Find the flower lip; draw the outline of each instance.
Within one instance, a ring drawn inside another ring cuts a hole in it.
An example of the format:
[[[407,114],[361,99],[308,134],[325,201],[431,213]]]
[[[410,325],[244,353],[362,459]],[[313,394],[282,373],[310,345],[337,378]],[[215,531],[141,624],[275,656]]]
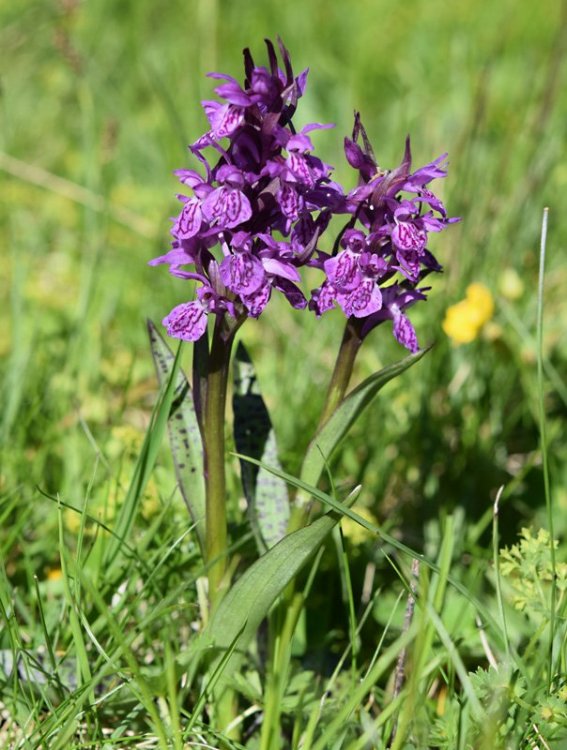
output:
[[[207,327],[207,319],[205,311],[199,300],[187,303],[183,303],[175,307],[162,321],[167,330],[168,335],[183,340],[193,342],[201,338]]]

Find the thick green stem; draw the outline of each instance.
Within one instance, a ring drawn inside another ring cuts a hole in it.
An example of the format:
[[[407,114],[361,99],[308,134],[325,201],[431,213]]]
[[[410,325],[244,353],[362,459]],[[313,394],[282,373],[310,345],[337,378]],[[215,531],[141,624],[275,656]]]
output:
[[[204,413],[205,480],[206,494],[206,561],[208,565],[209,600],[211,612],[221,597],[227,563],[228,538],[227,531],[225,463],[225,441],[224,434],[226,397],[229,363],[234,331],[230,330],[223,316],[217,316],[208,363],[207,388]]]
[[[360,330],[360,319],[350,318],[347,322],[335,364],[334,370],[328,387],[326,399],[319,423],[319,429],[324,425],[340,404],[344,398],[351,378],[355,360],[362,341]]]
[[[230,583],[230,568],[228,564],[227,504],[225,466],[225,418],[228,376],[231,351],[235,333],[242,321],[237,321],[227,316],[217,315],[209,353],[206,359],[206,388],[200,382],[200,395],[204,397],[202,424],[205,464],[206,518],[205,554],[208,573],[209,616],[215,611]],[[239,728],[228,730],[236,715],[238,707],[236,695],[232,689],[226,688],[219,694],[215,694],[215,717],[219,728],[231,738],[238,739]],[[197,372],[197,377],[202,378],[205,374]]]

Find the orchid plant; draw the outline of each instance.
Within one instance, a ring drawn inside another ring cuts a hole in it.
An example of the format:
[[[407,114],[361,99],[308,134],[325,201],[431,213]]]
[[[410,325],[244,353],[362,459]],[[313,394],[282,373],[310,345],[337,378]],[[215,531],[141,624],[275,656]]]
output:
[[[322,543],[340,516],[333,512],[310,523],[310,502],[313,497],[336,507],[338,503],[316,489],[324,463],[379,388],[423,356],[406,310],[427,297],[426,276],[443,270],[428,247],[430,233],[437,233],[459,219],[449,218],[441,200],[428,187],[433,180],[446,176],[446,154],[413,172],[409,138],[399,167],[386,171],[379,166],[359,114],[355,114],[352,137],[344,139],[344,154],[356,177],[356,186],[348,192],[332,178],[333,168],[317,157],[311,135],[330,125],[311,123],[297,130],[293,122],[307,83],[307,70],[295,76],[288,52],[279,40],[280,65],[275,46],[267,40],[268,67],[256,65],[249,50],[244,51],[245,83],[220,73],[211,73],[219,100],[202,102],[210,127],[189,149],[198,169],[180,169],[176,173],[183,187],[180,213],[173,219],[171,249],[149,264],[167,264],[172,275],[192,282],[190,299],[175,306],[163,320],[168,336],[194,344],[192,385],[174,367],[173,355],[153,325],[149,326],[152,346],[161,381],[176,378],[177,390],[170,417],[170,436],[179,482],[194,522],[208,574],[207,639],[220,652],[242,650],[282,593],[287,599],[287,615],[275,625],[289,642],[295,626],[293,578]],[[270,417],[257,387],[252,362],[241,343],[234,357],[235,444],[241,457],[242,482],[261,556],[232,584],[233,567],[229,559],[224,428],[229,369],[236,332],[250,318],[258,318],[276,293],[282,293],[292,307],[320,317],[336,306],[345,314],[345,325],[319,426],[306,455],[300,479],[287,476],[280,467]],[[411,355],[365,381],[347,395],[356,355],[368,333],[385,321],[391,321],[394,337]],[[302,270],[314,268],[321,273],[321,284],[307,296],[302,289]],[[332,242],[323,237],[335,226],[341,227]],[[269,747],[269,727],[264,734],[264,747]],[[296,487],[292,503],[286,486]],[[350,500],[340,507],[347,515]]]

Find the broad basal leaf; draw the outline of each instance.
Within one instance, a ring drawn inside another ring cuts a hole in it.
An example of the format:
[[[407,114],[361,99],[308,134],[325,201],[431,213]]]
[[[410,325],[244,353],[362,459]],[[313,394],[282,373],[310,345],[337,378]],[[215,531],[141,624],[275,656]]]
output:
[[[276,440],[269,414],[259,388],[254,367],[244,346],[239,342],[233,363],[234,381],[233,408],[234,416],[234,435],[237,452],[255,459],[270,466],[279,467]],[[281,479],[252,463],[240,460],[241,472],[244,491],[249,507],[252,525],[259,542],[261,551],[268,549],[281,539],[285,534],[289,518],[289,500],[287,487]]]
[[[222,653],[232,646],[240,653],[246,648],[257,631],[262,621],[267,615],[277,598],[318,549],[332,529],[341,518],[341,513],[334,510],[319,518],[310,525],[286,536],[257,560],[236,582],[221,601],[209,624],[202,635],[202,643],[210,645]],[[223,674],[223,682],[238,664],[238,653],[234,653],[225,666]],[[345,507],[353,503],[359,492],[351,494],[345,503]]]
[[[173,401],[168,421],[168,431],[178,484],[195,526],[200,545],[204,549],[205,527],[205,496],[202,441],[189,383],[183,371],[179,369],[177,375]],[[174,360],[174,355],[152,322],[148,320],[148,329],[152,353],[159,382],[163,384],[170,376]]]

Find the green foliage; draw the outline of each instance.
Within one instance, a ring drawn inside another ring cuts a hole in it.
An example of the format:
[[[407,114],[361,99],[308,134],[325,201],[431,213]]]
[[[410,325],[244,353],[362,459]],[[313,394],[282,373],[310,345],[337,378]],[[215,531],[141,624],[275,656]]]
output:
[[[233,372],[234,388],[233,393],[234,437],[236,449],[241,454],[253,458],[273,467],[280,468],[275,432],[258,383],[254,366],[244,345],[239,342],[233,361]],[[261,551],[268,549],[285,536],[289,520],[289,499],[287,487],[282,480],[248,461],[241,459],[240,467],[243,489],[248,505],[251,522]]]
[[[179,488],[192,518],[201,548],[204,549],[205,493],[203,475],[203,452],[200,431],[189,384],[183,372],[179,369],[176,376],[175,390],[168,420],[168,430],[172,454]],[[175,360],[173,353],[151,321],[147,321],[152,353],[160,385],[165,385],[172,376]]]
[[[552,563],[550,534],[544,529],[538,529],[536,535],[531,528],[523,528],[520,533],[520,541],[509,548],[504,548],[500,554],[500,571],[510,585],[512,602],[517,609],[524,612],[538,623],[542,621],[548,622],[551,618],[551,582],[555,576],[557,595],[555,603],[556,613],[562,613],[565,608],[565,595],[567,588],[567,561],[555,562],[555,571]],[[553,540],[554,549],[558,549],[558,540]]]
[[[326,462],[330,459],[334,451],[360,416],[371,403],[379,391],[391,380],[397,377],[423,357],[426,351],[421,351],[373,374],[351,391],[321,429],[315,436],[307,449],[301,472],[301,479],[308,484],[317,484]]]
[[[307,566],[297,580],[300,604],[288,673],[281,676],[281,720],[273,748],[372,748],[559,748],[566,746],[565,537],[567,530],[566,361],[565,190],[565,9],[561,0],[538,4],[429,0],[397,4],[367,0],[348,5],[335,0],[248,3],[216,0],[164,4],[23,0],[0,7],[1,133],[0,390],[0,746],[12,750],[213,746],[257,749],[266,711],[269,661],[281,644],[269,642],[267,621],[237,650],[242,668],[226,680],[237,695],[237,740],[213,726],[215,692],[197,668],[196,638],[205,630],[206,592],[198,538],[182,496],[199,519],[203,488],[178,469],[200,459],[196,449],[183,457],[174,429],[175,462],[161,437],[172,409],[159,399],[143,319],[159,319],[187,294],[185,283],[146,267],[146,260],[162,252],[175,206],[173,169],[184,165],[185,146],[202,132],[205,120],[196,103],[212,95],[208,69],[240,75],[240,49],[250,44],[259,59],[264,36],[282,35],[298,70],[310,66],[306,121],[337,122],[337,129],[315,134],[323,157],[338,164],[354,108],[360,108],[383,169],[397,164],[408,131],[418,165],[448,150],[451,163],[443,200],[463,221],[435,245],[447,273],[434,280],[428,303],[414,317],[421,342],[436,341],[427,357],[388,385],[340,443],[336,433],[311,444],[340,333],[338,314],[317,321],[277,301],[261,320],[241,330],[278,438],[254,458],[297,477],[307,450],[325,494],[335,500],[361,484],[359,501],[383,535],[346,536],[342,563],[330,546],[321,548],[316,573]],[[243,505],[238,460],[232,461],[228,479],[234,581],[247,596],[213,626],[225,632],[224,646],[235,647],[246,600],[258,622],[300,561],[270,557],[271,594],[256,608],[248,578],[258,558]],[[549,264],[545,292],[543,359],[549,455],[557,536],[554,604],[539,443],[535,334],[538,236],[541,206],[550,205]],[[440,329],[444,313],[472,281],[484,282],[494,295],[495,315],[471,344],[455,347]],[[356,365],[354,387],[401,357],[385,323],[369,336]],[[498,568],[491,561],[489,533],[495,489],[502,485]],[[180,373],[169,395],[194,428],[194,417]],[[410,561],[424,552],[437,566],[413,576]],[[415,585],[414,630],[403,632],[408,596]],[[347,559],[352,593],[343,597],[339,567]],[[405,654],[405,679],[395,692],[396,661]],[[337,177],[352,188],[347,167],[339,166]],[[499,576],[503,600],[500,612],[495,584]],[[480,625],[472,600],[484,604]],[[160,417],[149,430],[156,400]]]
[[[318,549],[340,518],[338,513],[332,512],[318,519],[308,526],[289,534],[256,561],[229,590],[214,613],[210,623],[203,633],[203,642],[224,653],[233,642],[240,649],[245,649],[278,597]],[[236,659],[225,666],[224,675],[228,676],[236,666]]]

